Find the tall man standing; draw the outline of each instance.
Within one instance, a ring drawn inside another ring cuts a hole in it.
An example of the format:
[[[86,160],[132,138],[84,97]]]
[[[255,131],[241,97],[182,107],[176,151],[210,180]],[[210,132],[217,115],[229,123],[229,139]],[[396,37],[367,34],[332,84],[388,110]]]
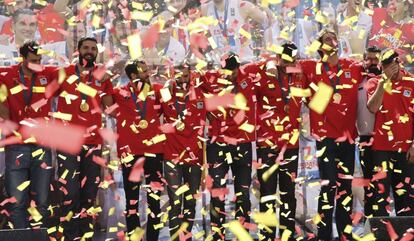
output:
[[[339,58],[338,54],[337,37],[335,32],[326,29],[321,31],[318,39],[321,45],[318,51],[321,57],[319,61],[307,60],[302,62],[303,72],[307,80],[305,86],[310,88],[312,93],[310,100],[314,99],[318,84],[323,83],[331,87],[333,91],[332,97],[328,101],[326,109],[321,113],[311,108],[310,115],[311,132],[317,142],[317,148],[320,154],[318,160],[321,182],[321,189],[318,201],[318,212],[320,218],[318,224],[318,240],[332,240],[332,233],[333,213],[336,199],[336,221],[339,237],[345,236],[348,240],[352,240],[352,222],[351,218],[352,210],[352,177],[354,172],[355,152],[354,140],[357,136],[356,124],[358,92],[358,87],[362,79],[363,68],[346,59]]]
[[[389,216],[391,211],[390,202],[390,188],[392,188],[394,199],[395,211],[398,216],[414,216],[414,190],[413,186],[414,168],[414,149],[413,142],[414,136],[413,123],[412,100],[414,85],[412,81],[413,77],[405,70],[400,67],[400,65],[397,52],[391,49],[386,49],[381,56],[381,64],[383,71],[382,78],[373,78],[368,81],[368,109],[376,115],[373,147],[374,174],[377,178],[371,180],[375,188],[373,197],[376,208],[373,209],[373,216]]]
[[[102,126],[102,113],[101,106],[108,107],[113,104],[112,94],[113,90],[111,82],[108,80],[103,81],[95,78],[94,72],[98,67],[95,62],[98,53],[97,42],[96,38],[85,37],[80,39],[78,43],[79,59],[78,63],[69,66],[65,68],[67,78],[61,83],[60,88],[57,107],[58,112],[71,115],[65,122],[85,127],[88,131],[85,134],[85,141],[81,151],[78,155],[72,155],[65,153],[58,153],[58,169],[61,185],[60,190],[65,194],[61,208],[63,220],[64,234],[67,240],[72,240],[77,237],[82,237],[87,233],[93,232],[92,219],[92,215],[86,211],[94,205],[100,181],[100,166],[93,160],[98,160],[101,155],[103,140],[99,133]]]
[[[45,221],[48,216],[48,201],[49,186],[52,173],[51,164],[52,166],[51,150],[36,142],[33,138],[23,139],[19,132],[15,132],[8,137],[17,138],[17,144],[10,144],[5,147],[5,160],[6,164],[5,177],[5,185],[8,196],[16,198],[16,202],[11,204],[11,220],[14,228],[18,228],[22,229],[30,227],[27,210],[31,199],[35,201],[36,207],[41,216],[40,220],[34,219],[38,226],[45,226]],[[56,78],[55,74],[56,70],[52,67],[46,67],[40,72],[34,70],[33,65],[39,65],[41,61],[41,55],[38,54],[39,46],[35,41],[25,41],[19,50],[20,55],[23,59],[22,63],[3,69],[2,72],[6,74],[1,76],[1,82],[5,84],[8,90],[8,95],[6,100],[0,104],[0,116],[3,120],[9,120],[15,122],[20,126],[27,125],[36,125],[35,119],[44,119],[48,120],[48,115],[51,110],[51,102],[48,98],[43,106],[37,109],[35,103],[45,98],[44,89],[48,83],[52,82]],[[25,183],[29,184],[25,188]]]

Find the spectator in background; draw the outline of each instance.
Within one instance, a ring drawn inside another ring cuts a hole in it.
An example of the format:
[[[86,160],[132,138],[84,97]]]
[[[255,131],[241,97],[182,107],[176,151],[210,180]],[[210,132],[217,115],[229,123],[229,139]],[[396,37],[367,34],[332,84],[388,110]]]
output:
[[[2,15],[0,15],[0,44],[7,44],[9,39],[12,35],[11,25],[12,25],[11,17],[14,13],[15,11],[19,9],[30,8],[32,4],[32,0],[17,0],[9,2],[4,2],[7,10],[8,16]],[[6,32],[6,31],[11,33],[8,35],[2,34]]]
[[[337,10],[338,31],[339,43],[339,52],[341,57],[356,57],[361,59],[368,41],[369,31],[372,26],[372,17],[365,12],[365,8],[362,4],[362,0],[348,0],[341,4],[340,4]]]
[[[413,19],[410,15],[410,4],[409,0],[391,0],[386,8],[378,8],[374,9],[373,20],[370,38],[369,45],[379,47],[380,49],[389,48],[395,49],[403,62],[414,58],[412,54],[411,45],[414,44],[414,26]]]
[[[18,58],[19,56],[17,50],[23,43],[26,40],[30,40],[35,39],[35,33],[38,27],[38,22],[35,14],[32,10],[28,9],[18,9],[14,14],[12,19],[13,23],[14,39],[6,45],[0,45],[0,53],[4,54],[0,57],[0,65],[7,66],[13,65],[18,62]],[[38,53],[41,54],[46,54],[49,56],[56,56],[53,54],[65,55],[64,42],[59,42],[55,43],[52,43],[41,45],[41,49],[45,50],[50,52]],[[51,58],[43,58],[41,63],[48,63]]]
[[[252,42],[251,41],[251,29],[248,21],[251,19],[259,24],[263,30],[270,28],[273,21],[273,17],[268,15],[257,6],[248,1],[236,0],[214,0],[201,5],[201,12],[202,16],[212,16],[219,21],[219,24],[209,26],[209,34],[213,39],[218,48],[214,49],[211,57],[214,62],[219,63],[222,54],[231,51],[239,55],[242,62],[248,61],[254,58]]]
[[[10,9],[10,13],[13,14],[19,9],[29,8],[33,10],[36,16],[38,23],[38,27],[36,37],[41,44],[49,44],[54,42],[63,41],[64,37],[62,31],[64,28],[64,20],[58,13],[53,10],[53,4],[42,5],[38,3],[32,5],[32,0],[28,0],[24,1],[17,1],[21,3],[15,5],[11,11]],[[14,27],[12,19],[8,19],[4,24],[0,31],[0,35],[4,36],[13,37],[13,29]]]

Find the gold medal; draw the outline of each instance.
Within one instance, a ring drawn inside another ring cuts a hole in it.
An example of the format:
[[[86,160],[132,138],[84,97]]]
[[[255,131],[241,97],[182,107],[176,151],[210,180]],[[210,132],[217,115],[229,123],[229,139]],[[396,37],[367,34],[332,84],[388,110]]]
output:
[[[342,98],[341,94],[337,93],[336,92],[333,96],[334,103],[340,104],[339,103],[341,102],[341,98]]]
[[[140,128],[142,129],[146,129],[148,126],[148,122],[145,120],[140,120],[139,125]]]
[[[82,102],[80,106],[80,110],[83,112],[85,112],[89,111],[89,107],[88,103],[84,102]]]
[[[181,121],[178,121],[175,127],[176,127],[177,130],[181,132],[182,131],[185,129],[185,123]]]

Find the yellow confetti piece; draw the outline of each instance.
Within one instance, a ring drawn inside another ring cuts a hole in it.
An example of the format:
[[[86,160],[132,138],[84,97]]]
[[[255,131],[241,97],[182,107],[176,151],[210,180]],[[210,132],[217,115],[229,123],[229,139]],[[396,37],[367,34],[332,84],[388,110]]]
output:
[[[42,216],[38,210],[34,207],[30,207],[29,206],[28,211],[33,219],[36,221],[34,222],[39,222],[42,218]]]
[[[141,39],[139,34],[132,34],[134,35],[130,35],[127,37],[128,47],[131,59],[137,59],[141,57],[142,56]]]
[[[175,191],[175,195],[179,196],[184,193],[188,191],[189,189],[190,191],[190,189],[187,184],[185,184],[183,185],[176,190],[178,191]]]
[[[213,37],[209,37],[208,40],[209,43],[212,49],[216,49],[217,47],[217,45]]]
[[[131,18],[135,20],[139,20],[149,22],[152,18],[154,14],[152,11],[132,11],[131,14]]]
[[[160,92],[162,99],[162,100],[164,103],[167,102],[172,99],[172,97],[169,89],[167,88],[162,88],[161,90],[160,88]]]
[[[114,233],[118,231],[118,228],[116,227],[110,227],[109,229],[109,233]]]
[[[249,234],[245,229],[240,223],[239,221],[231,221],[229,224],[229,230],[239,239],[237,240],[249,241],[253,241],[252,237]]]
[[[239,129],[245,131],[249,133],[251,133],[255,130],[255,126],[246,122],[244,123],[240,126],[239,125]]]
[[[272,174],[278,169],[279,165],[280,164],[276,163],[273,165],[267,170],[263,173],[262,178],[266,183],[267,181]]]
[[[242,28],[241,27],[239,31],[240,35],[241,35],[247,38],[247,39],[251,39],[251,34]]]
[[[342,202],[341,204],[344,206],[347,206],[352,199],[350,196],[347,196]]]
[[[26,181],[20,184],[17,188],[19,191],[23,191],[25,189],[30,185],[31,181],[29,180],[27,181]]]
[[[97,90],[81,82],[77,87],[77,90],[82,93],[91,97],[95,97],[97,93]]]
[[[352,230],[352,225],[347,225],[345,229],[344,228],[344,233],[351,234]]]
[[[286,228],[283,232],[282,236],[281,241],[288,241],[291,236],[292,233],[293,232],[287,229]]]
[[[34,86],[33,89],[33,93],[45,93],[45,87],[41,86]]]
[[[297,142],[299,138],[300,134],[298,130],[296,128],[293,132],[293,133],[289,141],[289,142],[291,145],[295,145]]]
[[[294,87],[290,87],[291,96],[294,97],[310,97],[311,95],[311,90],[309,88],[305,89]]]
[[[93,230],[92,232],[88,232],[86,233],[82,236],[82,240],[89,238],[92,238],[94,234]]]
[[[59,112],[52,112],[48,114],[50,115],[48,116],[50,116],[54,118],[63,120],[67,121],[71,121],[72,119],[72,114]]]
[[[333,88],[330,86],[322,82],[319,82],[318,87],[318,91],[317,91],[312,99],[309,104],[309,108],[316,112],[316,113],[320,114],[324,113],[324,112],[330,101],[333,93]]]
[[[45,0],[35,0],[35,3],[41,5],[42,6],[46,6],[47,5],[47,1]]]
[[[101,20],[101,17],[95,14],[94,14],[92,19],[92,23],[91,21],[93,27],[97,29],[98,28],[99,28]]]
[[[79,79],[77,75],[73,75],[69,76],[66,80],[66,82],[69,82],[67,83],[72,84]],[[59,83],[61,83],[60,81],[62,78],[62,76],[64,80],[64,76],[67,74],[65,72],[63,75],[63,72],[62,74],[60,70],[59,73]]]
[[[33,152],[32,153],[32,157],[35,157],[42,154],[43,153],[43,149],[39,149]]]
[[[47,233],[50,234],[56,232],[57,230],[56,226],[54,227],[50,227],[52,228],[47,229]]]
[[[226,160],[228,164],[232,164],[233,163],[233,159],[232,156],[230,152],[226,152],[226,159],[224,160]]]
[[[255,212],[257,213],[253,213],[252,216],[253,219],[256,223],[265,225],[269,227],[275,227],[279,226],[279,223],[276,214],[272,212],[267,212],[263,213]]]
[[[21,86],[20,84],[16,86],[11,89],[10,88],[10,93],[13,95],[18,93],[22,91],[23,89],[22,84]]]
[[[8,95],[8,90],[6,85],[4,84],[3,83],[0,87],[0,101],[1,103],[5,101],[7,99]]]

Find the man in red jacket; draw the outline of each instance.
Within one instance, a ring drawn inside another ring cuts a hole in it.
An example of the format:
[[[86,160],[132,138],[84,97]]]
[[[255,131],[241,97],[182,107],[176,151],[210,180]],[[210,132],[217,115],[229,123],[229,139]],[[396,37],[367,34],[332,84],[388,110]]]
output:
[[[224,56],[222,70],[215,72],[208,72],[203,77],[203,85],[207,91],[211,94],[217,95],[225,93],[235,95],[238,102],[235,105],[223,104],[223,109],[211,112],[209,117],[210,123],[209,135],[210,141],[207,147],[207,159],[209,166],[209,174],[213,181],[210,215],[213,228],[214,240],[224,239],[224,229],[222,225],[225,221],[225,211],[224,198],[227,193],[226,185],[227,175],[230,167],[234,178],[234,187],[236,195],[236,206],[235,215],[242,223],[250,221],[249,213],[251,208],[250,197],[250,191],[252,164],[252,143],[256,138],[255,125],[256,83],[254,82],[256,74],[259,69],[254,66],[240,67],[238,56],[233,53],[229,53]]]
[[[93,231],[92,224],[93,215],[86,211],[93,206],[95,201],[100,181],[100,166],[97,164],[100,159],[103,142],[103,140],[99,132],[102,126],[102,110],[101,106],[106,107],[112,106],[113,102],[112,96],[113,92],[112,83],[108,80],[104,81],[96,78],[98,67],[95,62],[98,53],[97,42],[96,38],[84,37],[79,40],[78,44],[79,58],[78,63],[72,64],[65,68],[66,78],[60,85],[57,109],[58,112],[69,114],[70,118],[64,120],[64,123],[86,127],[85,141],[81,151],[78,155],[73,155],[66,153],[58,153],[58,170],[60,178],[61,186],[60,190],[64,193],[63,204],[61,207],[62,213],[62,224],[64,228],[64,235],[66,239],[71,240],[77,237],[83,237],[84,235]]]
[[[39,65],[41,61],[41,55],[38,54],[39,46],[35,41],[26,41],[19,49],[20,55],[23,59],[22,63],[2,69],[1,81],[7,88],[7,98],[0,105],[0,113],[1,121],[11,121],[17,124],[19,129],[12,133],[4,133],[11,139],[15,139],[14,144],[6,145],[5,150],[5,186],[8,196],[16,198],[16,202],[12,202],[10,213],[13,228],[20,229],[30,228],[29,222],[28,211],[30,200],[34,200],[36,205],[37,210],[41,215],[39,220],[33,216],[37,226],[45,226],[45,221],[49,215],[48,208],[48,199],[49,187],[52,174],[52,163],[51,150],[43,146],[35,140],[19,133],[20,127],[35,125],[37,124],[36,119],[49,120],[49,112],[51,112],[51,102],[50,98],[45,98],[45,86],[56,79],[56,69],[53,67],[46,67],[41,71],[34,70],[32,66]],[[39,108],[38,104],[41,100],[45,102]],[[26,181],[29,185],[25,186]]]
[[[257,171],[260,184],[260,192],[261,198],[267,198],[271,201],[266,201],[260,202],[260,212],[268,212],[270,208],[276,214],[276,203],[275,198],[269,198],[276,194],[279,180],[280,200],[284,204],[280,206],[280,213],[281,235],[285,236],[289,236],[289,240],[294,240],[296,204],[295,191],[295,179],[297,176],[299,148],[300,111],[302,104],[301,98],[291,96],[290,87],[302,88],[302,75],[297,73],[291,73],[288,67],[295,66],[297,47],[292,43],[286,43],[282,45],[283,51],[277,57],[277,61],[278,77],[272,76],[266,73],[266,68],[262,68],[261,75],[260,86],[257,92],[258,105],[257,114],[257,132],[258,138],[257,142],[258,148],[257,150],[258,160],[262,165]],[[275,240],[276,228],[271,228],[272,232],[263,229],[261,232],[266,240]]]
[[[140,166],[144,171],[145,180],[147,185],[147,199],[149,211],[146,235],[148,240],[158,240],[159,234],[159,229],[155,227],[160,221],[160,203],[157,197],[161,195],[161,188],[162,167],[164,143],[155,141],[161,134],[160,127],[160,104],[156,92],[162,86],[150,83],[148,67],[145,62],[140,60],[135,60],[128,63],[125,67],[125,72],[130,81],[127,85],[114,89],[114,102],[119,105],[116,116],[117,122],[117,130],[119,137],[117,141],[118,155],[121,159],[122,165],[124,187],[126,198],[126,214],[127,228],[129,233],[133,232],[136,228],[140,227],[139,206],[139,199],[141,182],[139,181],[141,173],[133,174],[138,176],[131,176],[131,173]]]
[[[382,78],[373,78],[368,81],[368,107],[371,112],[375,114],[374,142],[372,148],[373,152],[374,172],[372,182],[375,188],[373,197],[375,198],[373,212],[374,216],[389,216],[391,211],[390,202],[390,188],[392,188],[394,199],[395,211],[398,216],[414,216],[414,190],[413,186],[414,182],[414,150],[413,141],[414,137],[413,122],[413,93],[414,87],[413,76],[400,67],[398,53],[391,49],[386,49],[381,56],[381,63],[383,71]]]
[[[169,200],[170,204],[169,217],[169,224],[171,240],[192,240],[192,229],[196,211],[196,201],[200,186],[201,178],[201,167],[203,163],[203,145],[204,131],[206,123],[206,112],[203,93],[194,84],[194,75],[190,69],[190,65],[182,63],[174,69],[175,83],[172,84],[171,91],[171,99],[162,99],[162,109],[165,124],[163,128],[167,138],[165,148],[165,153],[164,176],[167,182]],[[185,232],[178,232],[183,223],[187,223]],[[182,192],[179,190],[186,190]],[[185,238],[178,238],[182,236]]]
[[[319,90],[318,86],[330,86],[333,93],[329,99],[325,110],[321,111],[314,108],[310,110],[310,118],[311,134],[315,137],[318,151],[322,154],[318,158],[318,163],[321,181],[321,189],[318,201],[318,211],[321,221],[318,222],[318,240],[332,240],[332,233],[333,213],[336,199],[336,212],[335,217],[339,236],[352,240],[352,222],[351,218],[352,210],[352,179],[355,163],[355,146],[354,141],[357,136],[356,123],[358,95],[358,87],[363,79],[363,67],[347,59],[339,58],[338,54],[337,37],[334,31],[324,29],[320,34],[318,39],[321,45],[318,51],[321,57],[319,61],[306,60],[301,63],[305,79],[305,86],[311,90],[311,102],[315,96],[315,92]],[[316,103],[317,107],[323,103]]]

